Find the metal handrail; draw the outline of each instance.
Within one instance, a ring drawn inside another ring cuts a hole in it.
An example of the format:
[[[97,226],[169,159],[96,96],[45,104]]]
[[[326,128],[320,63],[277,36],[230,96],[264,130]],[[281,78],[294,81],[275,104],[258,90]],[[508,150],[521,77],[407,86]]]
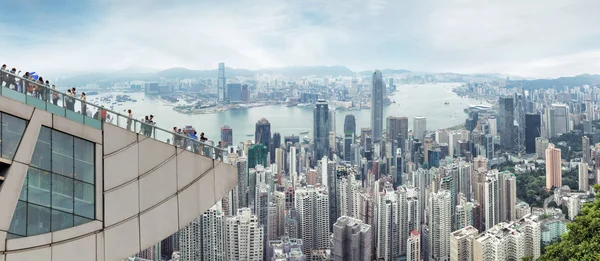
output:
[[[15,86],[15,90],[19,92],[17,80],[21,81],[20,82],[21,93],[28,97],[32,97],[49,103],[53,103],[54,93],[58,94],[62,107],[68,110],[75,111],[74,106],[76,100],[83,104],[81,113],[85,116],[84,111],[89,107],[98,109],[97,114],[100,114],[101,119],[94,118],[103,122],[120,127],[119,122],[121,118],[125,119],[128,130],[143,134],[156,140],[163,141],[155,137],[158,131],[172,135],[170,140],[168,137],[165,142],[198,154],[210,157],[214,159],[222,160],[225,155],[226,149],[198,140],[193,139],[187,136],[181,135],[172,131],[166,130],[156,126],[116,112],[98,105],[93,104],[68,94],[14,74],[8,71],[0,71],[1,75],[0,82],[1,87],[10,89],[11,84]],[[31,85],[35,85],[41,88],[42,92],[33,90],[32,95],[26,95],[31,92],[25,88]],[[108,122],[104,115],[114,114],[116,119],[116,124],[113,124],[113,118]],[[66,98],[73,100],[72,109],[66,108]],[[11,76],[15,80],[10,80]],[[130,128],[133,124],[133,130]],[[35,96],[41,96],[41,98]]]

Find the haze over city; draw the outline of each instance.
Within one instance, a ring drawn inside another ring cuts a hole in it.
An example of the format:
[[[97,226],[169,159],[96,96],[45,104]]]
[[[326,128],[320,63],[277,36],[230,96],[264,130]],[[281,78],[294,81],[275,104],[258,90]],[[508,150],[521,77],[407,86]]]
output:
[[[595,12],[600,9],[600,2],[595,0],[477,1],[462,0],[440,1],[388,1],[384,0],[284,1],[250,0],[228,1],[122,1],[108,0],[76,1],[72,0],[60,1],[26,0],[4,2],[0,11],[0,46],[7,51],[0,54],[0,59],[18,68],[30,68],[58,76],[67,76],[72,73],[134,68],[138,71],[148,71],[179,67],[194,69],[214,69],[217,62],[224,62],[234,68],[256,69],[289,66],[342,65],[354,71],[364,71],[379,68],[406,69],[414,71],[470,73],[499,73],[534,78],[569,76],[585,73],[600,74],[600,17]]]

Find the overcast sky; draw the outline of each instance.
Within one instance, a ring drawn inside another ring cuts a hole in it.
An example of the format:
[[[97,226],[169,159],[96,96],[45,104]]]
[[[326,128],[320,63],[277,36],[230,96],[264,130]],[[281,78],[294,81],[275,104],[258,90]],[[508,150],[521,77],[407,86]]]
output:
[[[600,0],[228,0],[206,1],[126,0],[5,0],[0,9],[0,62],[25,70],[56,74],[136,67],[163,69],[180,66],[195,69],[216,69],[218,62],[225,62],[228,67],[252,69],[298,65],[344,65],[355,71],[389,68],[436,72],[482,73],[503,73],[528,77],[554,77],[590,73],[600,74]]]

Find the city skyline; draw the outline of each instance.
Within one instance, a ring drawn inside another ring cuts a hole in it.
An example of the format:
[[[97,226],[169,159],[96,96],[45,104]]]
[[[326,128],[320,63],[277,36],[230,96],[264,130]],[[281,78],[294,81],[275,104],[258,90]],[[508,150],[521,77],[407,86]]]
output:
[[[600,18],[592,14],[600,4],[594,0],[576,1],[496,1],[485,3],[457,0],[442,3],[429,1],[418,2],[377,0],[367,1],[342,1],[298,3],[287,1],[225,1],[210,4],[179,1],[166,5],[159,1],[130,2],[106,1],[67,1],[60,3],[33,0],[7,2],[0,14],[0,44],[7,49],[18,50],[26,48],[27,52],[9,52],[2,57],[2,62],[18,68],[29,68],[49,74],[83,72],[130,68],[141,70],[181,67],[200,69],[213,69],[220,61],[241,68],[257,69],[289,66],[344,65],[355,71],[365,71],[377,68],[397,68],[417,71],[471,73],[502,73],[527,77],[552,77],[576,75],[583,73],[600,73],[598,34],[593,28],[600,23]],[[45,12],[29,12],[31,5]],[[51,19],[67,13],[71,15],[65,19]],[[16,19],[26,14],[30,19]]]

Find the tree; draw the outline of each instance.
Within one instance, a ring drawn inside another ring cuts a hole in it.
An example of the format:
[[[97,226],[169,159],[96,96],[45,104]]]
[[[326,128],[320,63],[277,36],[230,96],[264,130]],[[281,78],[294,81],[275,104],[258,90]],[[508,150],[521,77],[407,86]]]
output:
[[[548,246],[545,253],[540,257],[539,261],[564,261],[568,260],[573,261],[585,261],[600,260],[600,228],[600,194],[598,194],[595,201],[585,204],[579,215],[575,219],[575,220],[567,225],[569,231],[561,237],[561,241]],[[596,184],[593,189],[600,191],[600,185]]]

